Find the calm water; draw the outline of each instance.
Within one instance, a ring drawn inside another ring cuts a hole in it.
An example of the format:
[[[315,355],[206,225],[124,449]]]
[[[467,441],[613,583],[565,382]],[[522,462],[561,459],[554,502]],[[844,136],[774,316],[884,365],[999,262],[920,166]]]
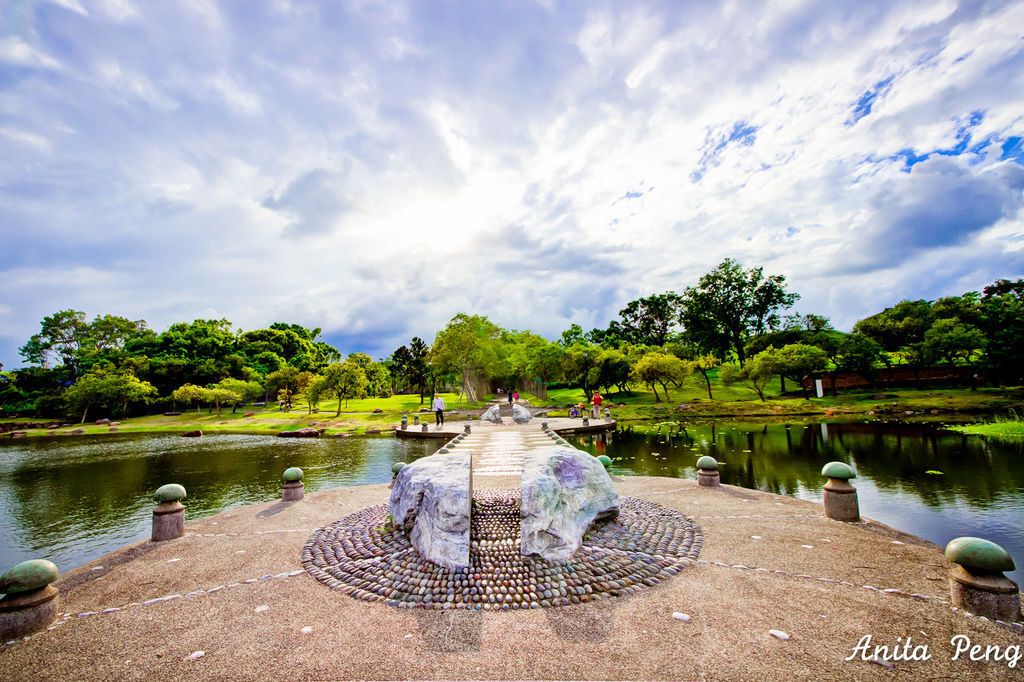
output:
[[[149,495],[160,485],[174,481],[187,487],[187,519],[279,497],[281,471],[295,465],[305,470],[307,491],[389,481],[392,464],[432,453],[441,442],[383,438],[289,439],[252,435],[215,435],[191,440],[174,435],[124,435],[31,439],[0,442],[0,571],[26,558],[50,558],[63,572],[122,546],[149,537],[153,505]],[[626,432],[576,439],[580,448],[613,457],[616,473],[694,478],[696,457],[709,453],[726,464],[721,468],[723,482],[821,502],[822,490],[821,466],[832,459],[850,462],[860,474],[856,480],[862,514],[942,545],[958,535],[977,535],[1000,543],[1024,568],[1024,444],[961,437],[929,426],[888,424],[722,424],[688,425],[683,433]],[[1009,575],[1020,581],[1024,570]]]
[[[696,460],[707,453],[725,464],[719,468],[724,483],[821,502],[826,479],[819,474],[824,464],[835,459],[852,464],[859,476],[851,482],[857,487],[861,514],[943,546],[956,536],[979,536],[1000,544],[1012,555],[1019,570],[1006,574],[1020,583],[1024,573],[1024,443],[965,436],[926,424],[868,423],[819,424],[751,423],[687,424],[684,432],[655,433],[655,426],[635,427],[632,433],[620,431],[603,437],[580,437],[569,441],[594,454],[609,454],[618,473],[696,478]]]
[[[280,495],[280,475],[288,466],[302,467],[308,491],[390,481],[393,462],[408,461],[435,451],[439,442],[364,437],[308,439],[288,439],[255,435],[212,435],[188,439],[175,435],[124,435],[115,436],[40,438],[0,442],[0,571],[27,558],[48,558],[63,572],[132,542],[150,537],[154,489],[168,482],[181,483],[188,491],[186,519],[194,519],[230,508],[270,500]]]

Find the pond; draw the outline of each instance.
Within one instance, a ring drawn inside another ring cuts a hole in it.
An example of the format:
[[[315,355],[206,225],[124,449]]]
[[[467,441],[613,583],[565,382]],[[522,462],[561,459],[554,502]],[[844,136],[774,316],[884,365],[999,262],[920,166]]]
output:
[[[685,430],[662,428],[659,434],[654,425],[640,425],[603,436],[581,436],[567,440],[595,455],[606,454],[613,458],[613,470],[623,474],[696,478],[696,459],[708,454],[720,461],[721,483],[729,484],[821,502],[826,479],[820,475],[823,464],[835,460],[850,463],[859,475],[850,482],[857,486],[861,515],[944,546],[956,536],[977,536],[997,542],[1013,556],[1018,569],[1006,575],[1019,582],[1024,574],[1024,443],[962,435],[931,424],[899,423],[727,423],[685,424]]]
[[[213,435],[191,440],[174,435],[124,435],[48,438],[0,441],[0,571],[26,558],[50,558],[63,572],[150,534],[152,491],[166,482],[182,483],[188,491],[188,520],[231,508],[273,499],[280,495],[280,474],[287,467],[298,466],[305,470],[307,491],[390,481],[392,464],[431,454],[441,442],[365,437],[286,440],[264,435]],[[861,511],[864,515],[942,545],[958,535],[976,535],[1000,543],[1024,567],[1024,444],[965,437],[927,425],[869,423],[747,423],[687,424],[684,432],[654,433],[654,426],[569,441],[592,453],[611,455],[615,474],[696,478],[696,458],[707,453],[722,461],[722,482],[821,502],[823,463],[844,460],[856,468]],[[1008,574],[1018,582],[1024,570]]]

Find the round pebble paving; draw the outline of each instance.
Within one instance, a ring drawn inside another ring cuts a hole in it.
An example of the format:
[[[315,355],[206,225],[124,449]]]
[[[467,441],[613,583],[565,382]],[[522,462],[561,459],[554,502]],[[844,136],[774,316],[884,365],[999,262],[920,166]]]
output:
[[[458,609],[504,611],[571,605],[631,594],[673,576],[700,554],[702,538],[699,526],[677,510],[636,498],[620,497],[620,513],[616,519],[598,523],[586,534],[583,545],[570,560],[554,562],[520,555],[519,492],[513,491],[476,491],[471,522],[470,566],[454,571],[424,560],[412,546],[406,534],[391,527],[388,505],[373,506],[315,531],[302,550],[302,563],[310,574],[333,589],[365,601],[381,601],[400,608]]]

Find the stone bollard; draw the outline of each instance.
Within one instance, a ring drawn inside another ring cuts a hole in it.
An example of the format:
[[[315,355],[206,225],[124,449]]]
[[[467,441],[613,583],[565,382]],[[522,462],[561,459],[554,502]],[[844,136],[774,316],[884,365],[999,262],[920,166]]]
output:
[[[282,488],[282,501],[288,502],[295,501],[299,501],[304,499],[304,487],[303,480],[304,474],[300,467],[292,467],[287,469],[283,472],[282,479],[283,483]]]
[[[421,429],[422,432],[428,432],[429,429],[427,424],[425,423],[423,423]]]
[[[856,488],[849,483],[849,479],[855,478],[856,474],[850,466],[842,462],[833,461],[825,465],[821,473],[829,479],[824,488],[824,494],[823,503],[825,516],[838,521],[856,521],[860,520],[858,498]]]
[[[414,415],[414,425],[419,425],[420,423],[420,419],[419,415]]]
[[[184,507],[179,501],[187,496],[184,487],[178,484],[167,484],[155,490],[154,499],[159,504],[153,512],[152,533],[151,539],[155,542],[170,540],[183,536],[184,532]]]
[[[407,430],[408,426],[408,416],[407,414],[403,414],[401,420],[401,427],[400,425],[401,430]]]
[[[1002,547],[990,541],[973,537],[960,537],[951,541],[945,548],[945,557],[955,565],[949,571],[951,604],[975,615],[1008,622],[1021,621],[1021,610],[1018,584],[1003,575],[1003,571],[1015,570],[1014,561]]]
[[[471,427],[470,423],[467,422],[464,427],[464,433],[466,434],[470,434],[471,432]]]
[[[612,462],[611,458],[606,455],[601,455],[596,458],[602,463],[602,464],[606,469],[612,466]]]
[[[611,415],[610,409],[605,407],[604,412],[604,418],[606,422],[610,422],[612,420]]]
[[[58,578],[58,569],[52,562],[40,559],[32,559],[15,565],[0,576],[0,591],[6,594],[0,601],[0,642],[6,642],[46,628],[55,620],[58,610],[58,601],[59,590],[50,584]]]
[[[406,467],[406,463],[400,461],[393,464],[391,470],[392,470],[393,478],[398,475],[402,468]]]
[[[698,485],[705,487],[715,487],[720,486],[720,474],[718,470],[718,462],[712,456],[703,456],[697,460],[698,474]]]
[[[584,426],[588,426],[589,424],[589,418],[590,417],[584,416],[582,420],[582,425]]]

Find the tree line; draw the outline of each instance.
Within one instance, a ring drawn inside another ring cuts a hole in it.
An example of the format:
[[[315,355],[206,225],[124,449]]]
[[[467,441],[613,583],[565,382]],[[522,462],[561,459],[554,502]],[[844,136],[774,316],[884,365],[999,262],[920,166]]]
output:
[[[690,287],[631,300],[605,328],[586,331],[574,323],[553,341],[532,332],[506,329],[483,316],[459,313],[428,344],[417,336],[377,362],[363,353],[343,354],[321,338],[321,329],[279,322],[254,331],[235,331],[226,319],[177,323],[157,334],[143,321],[103,314],[89,321],[82,311],[63,310],[43,319],[39,329],[19,351],[30,367],[0,374],[0,407],[6,412],[85,416],[96,407],[123,414],[148,404],[155,408],[207,405],[212,409],[274,399],[290,406],[293,396],[302,395],[310,412],[324,399],[338,400],[338,414],[349,399],[418,392],[422,403],[432,391],[451,388],[469,401],[477,401],[480,388],[561,385],[580,388],[589,401],[595,390],[628,392],[638,385],[652,389],[657,400],[671,400],[671,392],[695,374],[713,400],[713,377],[747,387],[764,401],[766,385],[776,377],[802,388],[805,376],[828,371],[834,391],[836,374],[849,371],[870,379],[886,368],[903,366],[915,371],[937,364],[970,365],[995,382],[1019,382],[1024,376],[1024,280],[999,280],[979,291],[934,300],[906,300],[858,322],[850,334],[834,329],[826,316],[790,312],[800,295],[787,291],[785,278],[726,259]]]

